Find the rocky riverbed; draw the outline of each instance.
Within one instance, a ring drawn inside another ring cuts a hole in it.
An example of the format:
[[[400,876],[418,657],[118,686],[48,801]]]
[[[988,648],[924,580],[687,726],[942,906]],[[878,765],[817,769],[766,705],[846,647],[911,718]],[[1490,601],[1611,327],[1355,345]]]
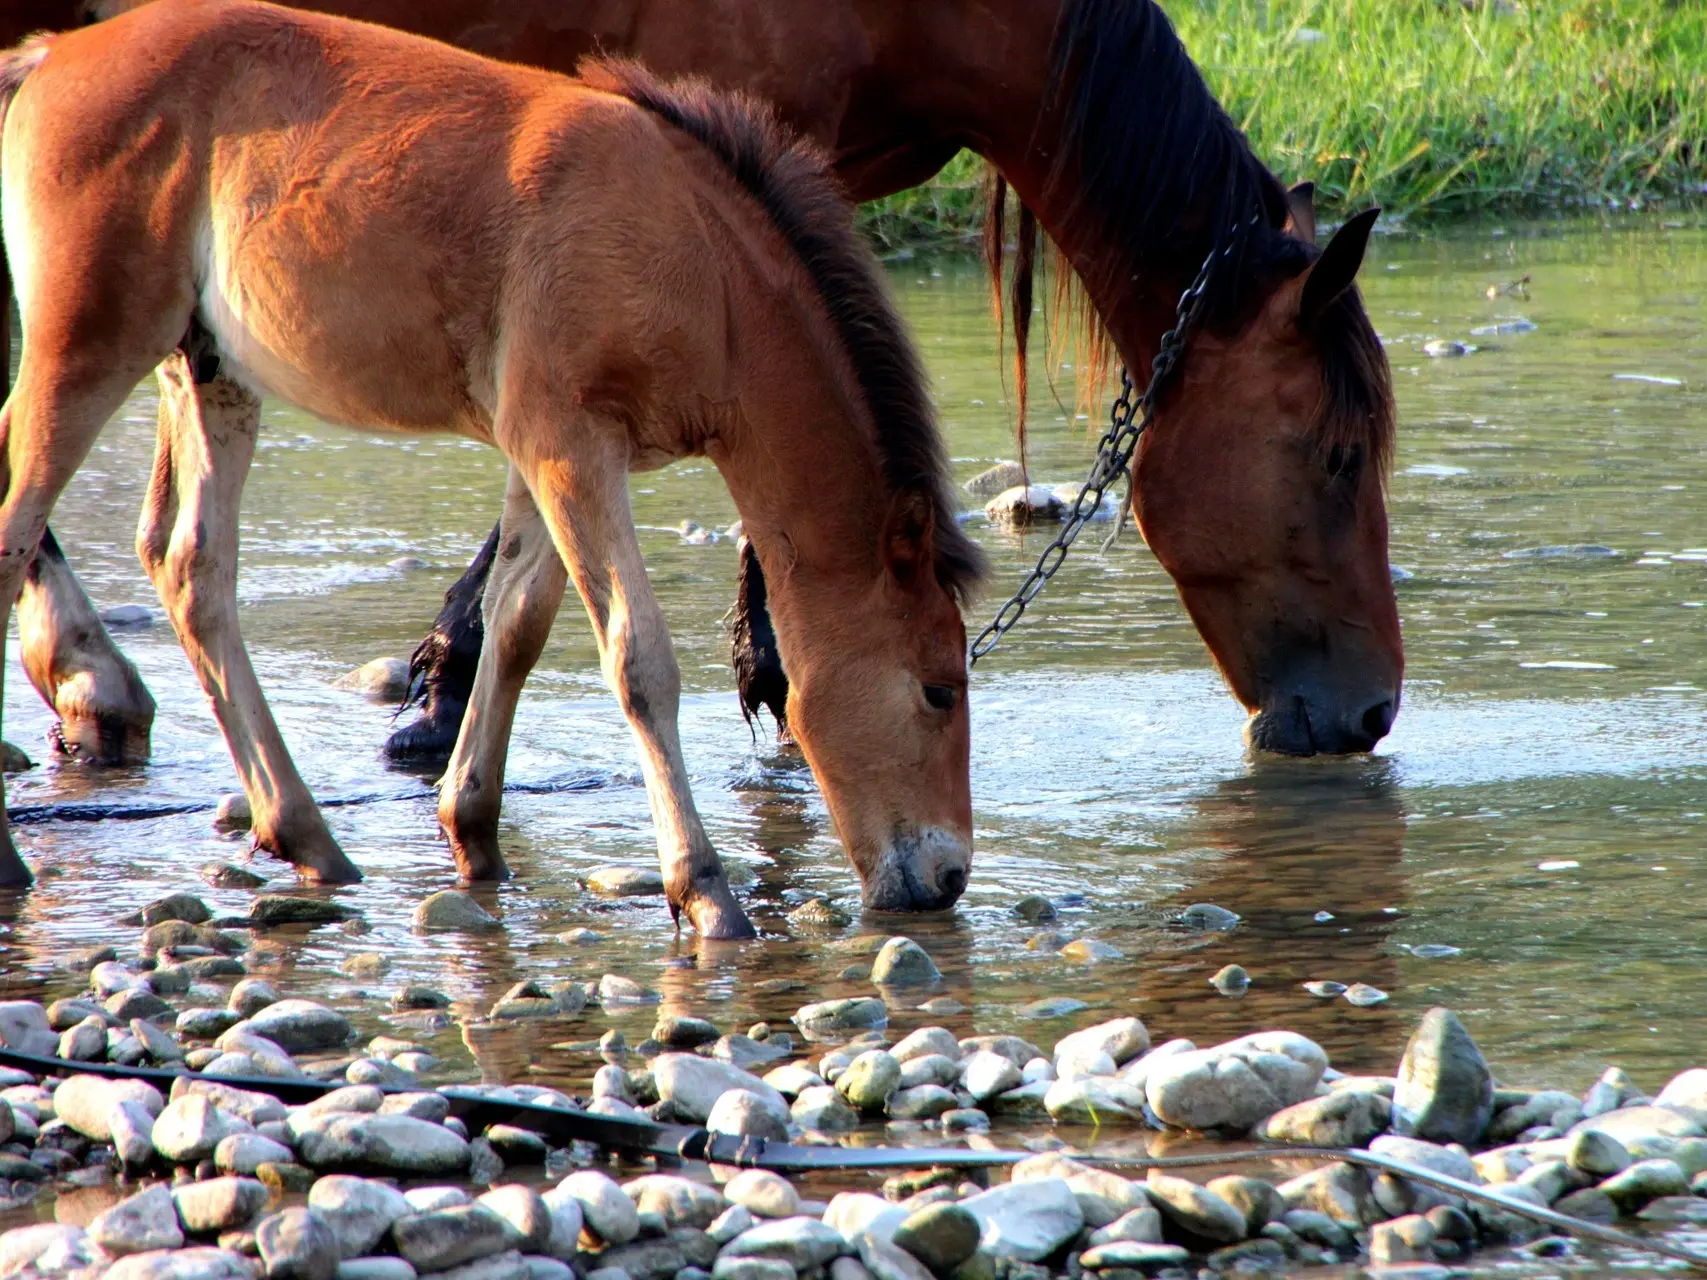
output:
[[[403,1036],[359,1037],[346,1015],[312,1000],[286,998],[244,963],[257,924],[336,924],[341,909],[320,899],[261,895],[243,920],[217,920],[198,896],[179,892],[145,906],[135,953],[107,946],[73,958],[88,980],[79,997],[0,1003],[0,1045],[64,1060],[50,1076],[0,1071],[0,1275],[381,1280],[766,1280],[1037,1280],[1260,1272],[1350,1263],[1412,1278],[1577,1254],[1582,1247],[1523,1214],[1534,1207],[1689,1239],[1707,1216],[1707,1068],[1684,1071],[1650,1096],[1615,1068],[1583,1094],[1500,1088],[1467,1028],[1445,1008],[1421,1018],[1393,1075],[1341,1075],[1316,1040],[1277,1029],[1202,1048],[1183,1038],[1157,1043],[1136,1016],[1099,1021],[1039,1045],[1017,1035],[961,1036],[935,1025],[890,1038],[886,1000],[859,996],[801,1005],[789,1031],[763,1024],[730,1033],[701,1017],[666,1013],[632,1050],[618,1031],[573,1044],[599,1064],[585,1097],[526,1083],[464,1085],[494,1098],[618,1117],[644,1117],[777,1140],[1033,1149],[1004,1176],[922,1167],[881,1181],[855,1173],[798,1182],[761,1170],[623,1165],[584,1143],[561,1147],[512,1124],[470,1133],[443,1092],[444,1063]],[[588,1017],[644,1005],[652,993],[618,974],[594,981],[518,982],[482,1020],[585,1027]],[[1473,1198],[1346,1162],[1287,1155],[1286,1144],[1360,1148],[1480,1186],[1489,1198]],[[925,987],[936,965],[917,943],[895,936],[876,948],[872,970],[886,994]],[[1270,1144],[1267,1160],[1212,1167],[1190,1177],[1142,1165],[1149,1158],[1226,1150],[1226,1141]],[[416,915],[422,928],[485,929],[480,905],[454,890],[427,898]],[[340,1084],[305,1106],[197,1077],[205,1074]],[[162,1067],[177,1073],[167,1090],[78,1071],[93,1061]],[[433,1017],[449,1000],[433,988],[404,983],[390,997],[395,1009]],[[1074,1156],[1127,1159],[1125,1167],[1092,1166]]]

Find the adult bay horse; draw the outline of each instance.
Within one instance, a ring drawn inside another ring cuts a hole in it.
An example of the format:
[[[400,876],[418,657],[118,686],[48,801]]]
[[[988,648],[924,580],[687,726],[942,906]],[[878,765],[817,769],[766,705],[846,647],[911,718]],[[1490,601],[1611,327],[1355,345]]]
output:
[[[356,878],[287,754],[239,635],[235,597],[239,494],[257,441],[261,389],[333,421],[408,431],[451,431],[498,446],[512,465],[501,538],[484,604],[488,643],[438,814],[465,871],[491,873],[509,727],[522,685],[547,639],[569,571],[593,624],[604,670],[638,740],[670,906],[706,936],[751,936],[694,807],[676,730],[680,676],[660,609],[647,582],[627,501],[627,474],[698,454],[724,474],[770,582],[770,605],[791,673],[793,726],[873,908],[940,909],[963,892],[972,856],[965,634],[957,603],[982,570],[979,551],[958,527],[943,451],[918,362],[823,160],[757,104],[694,84],[667,86],[631,63],[590,63],[584,81],[499,63],[386,28],[240,0],[162,0],[106,23],[27,44],[0,61],[5,237],[24,327],[19,378],[0,415],[6,482],[0,510],[0,602],[15,596],[57,496],[138,379],[158,368],[162,430],[137,545],[224,732],[253,811],[258,843],[324,880]],[[8,838],[0,848],[14,878],[24,869]]]
[[[1214,278],[1204,324],[1138,458],[1134,513],[1236,696],[1252,714],[1248,735],[1257,747],[1292,754],[1367,750],[1386,733],[1398,709],[1404,655],[1387,563],[1384,476],[1394,417],[1386,362],[1352,285],[1368,229],[1361,221],[1344,228],[1314,267],[1312,211],[1285,194],[1214,101],[1160,9],[1150,0],[989,0],[971,7],[930,0],[725,0],[298,0],[297,5],[413,29],[503,59],[570,71],[590,50],[629,52],[662,74],[694,73],[773,101],[783,118],[827,146],[846,191],[864,200],[924,181],[962,146],[985,155],[1023,201],[1014,332],[1027,329],[1034,216],[1083,286],[1119,357],[1143,377],[1178,297],[1212,246],[1231,241],[1230,265]],[[479,591],[492,542],[421,650],[430,660],[427,714],[392,740],[399,752],[442,756],[453,744],[479,652]],[[80,629],[55,670],[78,671],[108,698],[109,722],[124,727],[137,717],[114,650],[97,629]],[[15,0],[13,13],[44,27],[104,16],[140,0]],[[43,590],[75,582],[60,571]]]

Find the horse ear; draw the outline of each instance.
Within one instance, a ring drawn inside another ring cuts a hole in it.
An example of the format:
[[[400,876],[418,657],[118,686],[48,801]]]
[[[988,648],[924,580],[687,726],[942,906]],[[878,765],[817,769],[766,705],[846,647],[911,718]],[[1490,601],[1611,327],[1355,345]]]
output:
[[[1299,324],[1306,328],[1313,326],[1327,306],[1352,286],[1363,259],[1373,225],[1380,212],[1377,206],[1351,217],[1340,227],[1307,273],[1300,300]]]
[[[1288,190],[1286,198],[1289,214],[1284,230],[1299,239],[1311,244],[1315,244],[1316,230],[1314,204],[1315,184],[1308,180],[1295,185]]]
[[[929,571],[933,561],[936,514],[935,505],[929,495],[915,489],[896,494],[891,504],[882,535],[882,543],[885,566],[901,586],[909,587],[920,580],[922,574]]]

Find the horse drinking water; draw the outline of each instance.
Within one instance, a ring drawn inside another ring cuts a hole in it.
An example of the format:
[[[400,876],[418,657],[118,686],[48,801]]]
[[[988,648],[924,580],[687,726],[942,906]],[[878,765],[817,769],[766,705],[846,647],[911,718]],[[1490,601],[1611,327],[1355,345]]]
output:
[[[964,890],[971,858],[965,635],[957,603],[981,571],[978,551],[959,529],[919,365],[820,158],[754,104],[695,85],[665,86],[629,63],[594,64],[584,82],[500,64],[387,29],[255,3],[164,0],[110,22],[28,45],[1,61],[5,239],[24,325],[19,378],[0,415],[5,467],[0,522],[0,598],[9,609],[58,495],[135,382],[158,366],[161,440],[138,534],[139,551],[214,708],[253,810],[257,843],[324,880],[355,878],[285,750],[238,631],[235,601],[238,499],[255,448],[261,389],[333,421],[410,431],[453,431],[500,447],[513,469],[484,615],[488,638],[439,814],[462,870],[493,873],[505,742],[522,683],[545,643],[569,570],[592,622],[604,669],[638,740],[670,905],[707,937],[751,934],[693,806],[676,728],[680,673],[641,560],[627,502],[628,472],[707,455],[724,474],[769,579],[770,605],[792,678],[790,717],[872,907],[943,908]],[[12,880],[28,875],[1,826],[0,855]]]
[[[1216,102],[1153,0],[984,0],[975,6],[893,0],[572,0],[295,0],[297,6],[402,26],[497,58],[570,72],[590,50],[634,54],[660,74],[697,74],[774,102],[785,120],[824,144],[849,195],[864,201],[925,181],[964,145],[984,155],[1024,202],[1015,270],[1015,335],[1026,331],[1037,228],[1060,250],[1123,361],[1142,377],[1199,262],[1224,241],[1236,252],[1215,279],[1184,367],[1137,459],[1134,505],[1145,537],[1178,589],[1217,666],[1249,713],[1252,743],[1288,755],[1369,750],[1388,730],[1399,705],[1404,654],[1388,567],[1383,465],[1391,451],[1393,404],[1386,362],[1352,284],[1369,226],[1361,220],[1343,229],[1318,260],[1308,196],[1287,196]],[[153,705],[97,622],[63,560],[52,559],[26,591],[32,678],[65,720],[65,739],[98,758],[109,741],[144,748]],[[491,556],[481,555],[429,639],[428,713],[392,738],[399,754],[443,759],[454,743],[479,651],[479,596]],[[142,0],[17,0],[0,7],[0,40],[116,14]]]

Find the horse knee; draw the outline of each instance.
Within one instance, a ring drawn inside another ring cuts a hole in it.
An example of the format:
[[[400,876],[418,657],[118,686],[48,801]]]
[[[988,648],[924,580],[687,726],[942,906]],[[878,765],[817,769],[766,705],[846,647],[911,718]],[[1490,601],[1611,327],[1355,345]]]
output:
[[[668,637],[662,628],[627,625],[618,631],[609,647],[608,679],[625,714],[631,722],[653,724],[662,716],[673,716],[679,703],[680,675]]]

